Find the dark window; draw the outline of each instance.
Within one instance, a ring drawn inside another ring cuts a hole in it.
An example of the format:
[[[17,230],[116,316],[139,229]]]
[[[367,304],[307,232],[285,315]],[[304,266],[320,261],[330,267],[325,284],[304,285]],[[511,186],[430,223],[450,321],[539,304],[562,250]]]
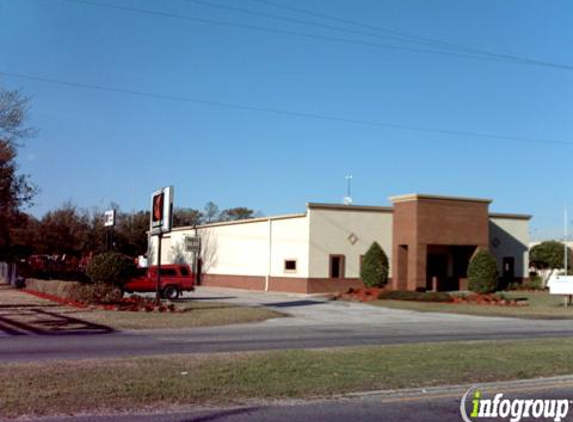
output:
[[[284,270],[287,271],[296,271],[297,267],[297,261],[295,260],[285,260],[284,263]]]
[[[344,278],[344,263],[345,259],[344,255],[330,255],[330,278]]]
[[[183,276],[189,276],[190,274],[187,268],[185,267],[180,267],[179,270],[180,270],[180,274]]]
[[[163,276],[169,276],[174,277],[172,276],[177,276],[177,273],[175,269],[166,269],[162,268],[160,271],[160,274]]]

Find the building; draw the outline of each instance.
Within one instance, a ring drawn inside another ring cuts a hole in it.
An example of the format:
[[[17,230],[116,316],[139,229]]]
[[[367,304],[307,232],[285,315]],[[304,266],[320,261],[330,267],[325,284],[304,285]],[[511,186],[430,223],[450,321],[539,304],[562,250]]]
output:
[[[389,288],[403,290],[463,290],[467,288],[466,270],[470,259],[478,249],[489,249],[497,260],[500,273],[506,281],[521,281],[528,276],[529,215],[488,213],[491,200],[415,194],[390,197],[392,207],[308,203],[306,213],[209,224],[200,226],[176,228],[162,239],[162,263],[180,262],[195,263],[194,252],[185,251],[186,237],[201,237],[201,250],[196,256],[201,285],[228,287],[267,291],[280,291],[306,293],[339,291],[362,286],[359,275],[363,256],[374,241],[379,243],[388,256],[390,264]],[[150,262],[156,262],[157,238],[153,236],[150,241]]]

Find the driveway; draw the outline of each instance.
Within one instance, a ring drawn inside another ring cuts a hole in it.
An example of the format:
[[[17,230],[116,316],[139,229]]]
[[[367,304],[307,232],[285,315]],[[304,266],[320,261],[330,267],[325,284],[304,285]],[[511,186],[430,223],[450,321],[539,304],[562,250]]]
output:
[[[489,322],[507,322],[508,318],[475,316],[439,313],[425,313],[408,310],[393,309],[356,302],[334,301],[326,299],[324,295],[311,295],[273,292],[269,293],[236,289],[205,287],[199,286],[195,292],[185,294],[182,300],[195,300],[224,302],[249,306],[264,306],[273,310],[289,314],[292,318],[271,320],[270,324],[275,326],[286,325],[319,325],[326,326],[349,325],[358,324],[362,326],[369,325],[444,323],[451,322],[455,323],[475,321],[480,323]],[[518,322],[523,320],[514,320]]]

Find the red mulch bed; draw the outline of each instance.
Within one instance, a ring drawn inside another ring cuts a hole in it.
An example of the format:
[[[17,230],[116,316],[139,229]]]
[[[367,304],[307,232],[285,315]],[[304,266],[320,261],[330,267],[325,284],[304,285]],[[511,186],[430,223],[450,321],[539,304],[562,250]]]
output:
[[[26,289],[21,291],[40,298],[45,299],[64,305],[84,309],[89,308],[110,311],[148,312],[178,312],[174,304],[161,304],[156,307],[155,300],[134,295],[128,298],[123,298],[112,303],[102,304],[90,304],[76,301],[49,294]]]
[[[350,288],[347,292],[343,293],[339,293],[334,296],[334,299],[339,300],[343,300],[363,302],[368,302],[372,301],[377,300],[380,293],[386,289],[380,288],[360,288],[358,289]]]
[[[86,308],[89,306],[83,303],[74,301],[69,299],[62,298],[58,296],[53,295],[36,291],[26,289],[22,289],[21,291],[37,297],[55,302],[64,305],[80,308]]]

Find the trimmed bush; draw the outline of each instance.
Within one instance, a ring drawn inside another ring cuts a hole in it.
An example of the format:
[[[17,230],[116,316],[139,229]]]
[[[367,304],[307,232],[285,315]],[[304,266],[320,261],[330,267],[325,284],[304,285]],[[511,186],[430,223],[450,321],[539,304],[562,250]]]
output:
[[[77,300],[77,296],[79,295],[82,288],[82,284],[78,282],[57,280],[44,280],[29,278],[25,281],[26,289],[59,297],[72,300]]]
[[[541,291],[545,290],[543,286],[543,281],[541,277],[536,275],[530,277],[529,281],[521,283],[510,283],[507,290],[514,291]]]
[[[123,295],[121,288],[107,283],[93,283],[95,284],[82,285],[81,289],[77,293],[73,299],[80,302],[91,304],[108,304],[115,303],[122,299]]]
[[[452,299],[451,295],[445,292],[428,292],[406,291],[382,291],[378,297],[379,299],[394,300],[414,301],[427,302],[450,302]]]
[[[498,290],[499,278],[497,267],[497,262],[489,252],[485,250],[480,250],[474,255],[469,264],[467,272],[468,278],[468,287],[470,291],[477,293],[490,293]]]
[[[86,284],[76,282],[57,280],[26,279],[26,289],[40,293],[42,293],[77,302],[92,304],[102,304],[113,303],[122,298],[123,294],[119,287],[109,284],[102,283]]]
[[[385,253],[378,243],[374,242],[370,247],[364,256],[360,275],[362,280],[366,287],[384,287],[388,281],[389,268],[388,259]]]
[[[119,287],[123,286],[128,279],[136,273],[136,266],[133,260],[130,259],[121,254],[114,252],[108,252],[94,257],[86,269],[86,275],[90,278],[93,283],[101,283]]]

